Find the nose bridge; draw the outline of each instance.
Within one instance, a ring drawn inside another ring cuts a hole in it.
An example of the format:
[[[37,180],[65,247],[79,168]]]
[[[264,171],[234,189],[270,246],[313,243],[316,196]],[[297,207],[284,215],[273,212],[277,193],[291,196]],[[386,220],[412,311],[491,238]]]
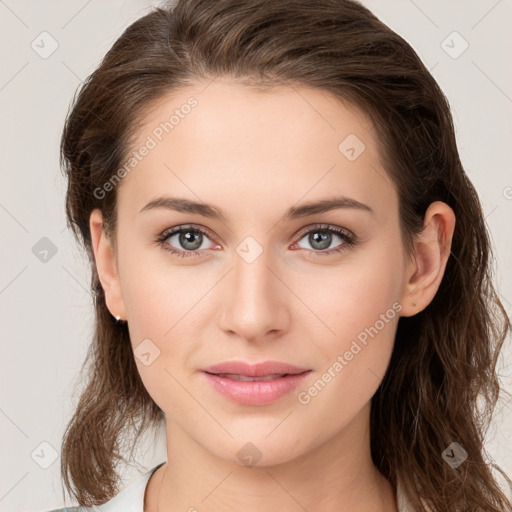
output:
[[[223,323],[223,328],[234,332],[247,339],[255,339],[264,335],[270,331],[281,331],[284,327],[285,314],[282,285],[270,269],[274,266],[271,251],[260,244],[252,237],[247,237],[237,246],[234,262],[234,268],[231,274],[228,296],[224,302]]]

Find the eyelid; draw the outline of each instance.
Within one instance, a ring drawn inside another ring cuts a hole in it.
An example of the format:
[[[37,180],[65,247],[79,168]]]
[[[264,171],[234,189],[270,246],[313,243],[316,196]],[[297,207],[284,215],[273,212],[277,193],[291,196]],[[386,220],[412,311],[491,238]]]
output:
[[[299,247],[300,250],[307,251],[308,255],[318,258],[328,257],[332,256],[339,255],[352,248],[358,244],[358,238],[349,230],[340,226],[328,224],[314,224],[304,228],[293,238],[297,238],[297,240],[292,246],[292,248],[298,245],[304,236],[315,231],[326,231],[333,234],[342,240],[342,243],[334,248],[322,250],[316,250]]]
[[[313,224],[301,229],[294,237],[300,239],[305,235],[312,231],[317,230],[326,230],[333,231],[337,233],[339,232],[345,234],[349,238],[355,240],[356,238],[354,234],[349,230],[343,227],[330,224],[320,223],[317,224]]]
[[[333,233],[342,239],[344,243],[332,249],[321,250],[317,251],[301,248],[300,249],[316,256],[327,256],[340,252],[349,246],[355,245],[357,241],[357,237],[349,230],[343,227],[330,224],[317,223],[304,227],[297,233],[293,237],[296,241],[292,243],[292,247],[297,245],[306,234],[316,230],[320,231],[324,230]],[[158,236],[156,241],[162,245],[168,245],[164,249],[172,253],[183,256],[198,256],[208,249],[200,249],[192,251],[186,251],[181,249],[177,249],[164,242],[171,236],[188,229],[192,231],[196,230],[211,239],[215,243],[216,236],[206,227],[194,224],[183,224],[166,229]]]
[[[216,236],[209,229],[199,225],[193,224],[183,224],[164,230],[158,238],[159,241],[163,241],[172,235],[180,232],[185,231],[188,229],[192,230],[196,230],[201,233],[207,235],[211,239],[216,239]],[[191,250],[187,252],[192,252]]]

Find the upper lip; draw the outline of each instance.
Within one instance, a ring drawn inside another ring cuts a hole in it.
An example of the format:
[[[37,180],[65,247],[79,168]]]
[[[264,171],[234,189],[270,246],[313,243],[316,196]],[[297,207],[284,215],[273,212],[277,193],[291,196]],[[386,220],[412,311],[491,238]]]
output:
[[[260,363],[252,364],[242,361],[228,361],[213,365],[202,370],[205,372],[215,374],[235,374],[250,377],[262,377],[272,375],[299,374],[309,370],[310,369],[295,366],[287,363],[275,361],[265,361]]]

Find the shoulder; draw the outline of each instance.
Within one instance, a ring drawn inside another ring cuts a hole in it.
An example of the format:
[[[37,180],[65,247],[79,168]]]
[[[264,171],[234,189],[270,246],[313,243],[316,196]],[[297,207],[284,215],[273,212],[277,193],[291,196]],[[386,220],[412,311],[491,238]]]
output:
[[[70,507],[66,507],[44,511],[47,512],[101,512],[101,508],[97,506],[88,507],[82,506],[72,506]]]
[[[144,502],[144,495],[147,484],[153,473],[166,462],[162,463],[153,468],[140,478],[122,491],[116,496],[109,501],[101,505],[88,507],[82,506],[77,506],[67,507],[46,511],[47,512],[143,512]]]
[[[47,511],[45,512],[82,512],[84,511],[84,507],[65,507],[63,508],[55,509]]]

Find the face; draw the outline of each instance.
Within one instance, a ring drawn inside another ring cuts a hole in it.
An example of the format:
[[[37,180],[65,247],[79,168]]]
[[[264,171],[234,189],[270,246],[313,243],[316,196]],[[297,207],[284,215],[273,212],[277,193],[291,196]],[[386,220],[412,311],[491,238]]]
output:
[[[400,232],[397,194],[380,161],[375,132],[363,113],[318,90],[283,87],[264,92],[218,79],[205,88],[203,84],[175,91],[154,105],[137,134],[132,151],[152,146],[119,184],[116,278],[105,287],[109,310],[126,318],[141,378],[150,395],[166,415],[167,421],[218,458],[239,463],[238,451],[249,441],[262,453],[261,465],[289,461],[340,435],[366,410],[386,371],[390,359],[407,277],[407,264]],[[264,403],[242,403],[218,391],[203,370],[215,364],[236,360],[251,363],[273,360],[309,370],[287,392]],[[146,206],[158,198],[177,199],[203,204],[203,211],[157,206]],[[304,208],[315,203],[337,200],[336,208]],[[161,127],[174,111],[178,112],[168,133]]]

